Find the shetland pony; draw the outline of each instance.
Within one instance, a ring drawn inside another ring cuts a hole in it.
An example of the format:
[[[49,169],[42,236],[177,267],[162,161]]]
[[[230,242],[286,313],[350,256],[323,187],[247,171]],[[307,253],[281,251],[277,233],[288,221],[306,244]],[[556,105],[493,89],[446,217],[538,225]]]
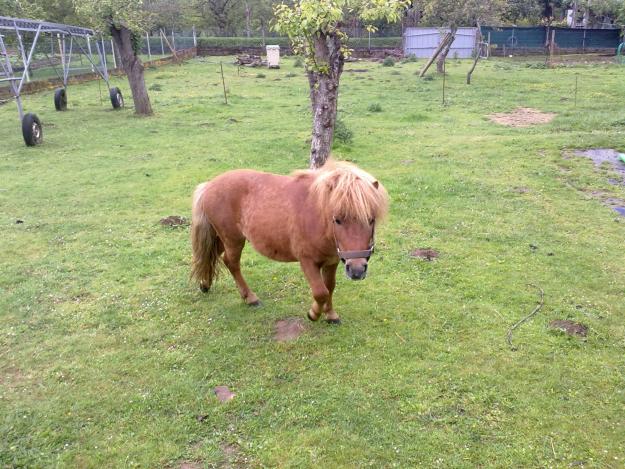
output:
[[[310,320],[316,321],[324,314],[328,322],[339,324],[340,320],[332,305],[336,271],[340,260],[345,264],[345,273],[352,280],[362,280],[366,276],[369,257],[373,254],[375,225],[388,211],[388,195],[383,186],[371,175],[351,164],[329,160],[321,169],[299,171],[287,176],[248,170],[229,171],[197,186],[193,198],[191,235],[193,255],[192,274],[204,292],[208,291],[216,277],[220,262],[224,263],[234,278],[241,296],[248,305],[260,305],[259,299],[248,286],[241,273],[240,256],[247,239],[259,253],[273,260],[287,262],[299,261],[301,268],[309,283],[314,301],[307,315]]]

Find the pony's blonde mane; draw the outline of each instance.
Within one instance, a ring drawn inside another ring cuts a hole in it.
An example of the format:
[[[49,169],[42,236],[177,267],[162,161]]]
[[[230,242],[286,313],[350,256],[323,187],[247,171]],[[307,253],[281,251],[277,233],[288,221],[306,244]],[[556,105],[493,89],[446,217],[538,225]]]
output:
[[[329,159],[322,168],[315,170],[302,171],[295,174],[300,175],[309,174],[313,176],[314,180],[311,186],[311,193],[317,200],[320,209],[327,219],[334,217],[347,218],[364,224],[373,219],[382,220],[388,211],[388,195],[384,187],[371,175],[352,164],[345,162],[339,162]]]

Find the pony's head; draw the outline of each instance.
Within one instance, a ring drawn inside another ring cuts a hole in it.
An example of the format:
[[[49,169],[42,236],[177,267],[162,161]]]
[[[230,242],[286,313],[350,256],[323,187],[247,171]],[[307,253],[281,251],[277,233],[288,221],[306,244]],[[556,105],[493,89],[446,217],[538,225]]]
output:
[[[369,258],[373,251],[376,222],[382,221],[388,210],[388,195],[385,189],[373,176],[351,164],[329,160],[323,167],[316,171],[317,175],[312,185],[312,192],[317,198],[322,216],[329,225],[336,244],[338,256],[345,265],[345,272],[348,278],[355,280],[365,279]]]

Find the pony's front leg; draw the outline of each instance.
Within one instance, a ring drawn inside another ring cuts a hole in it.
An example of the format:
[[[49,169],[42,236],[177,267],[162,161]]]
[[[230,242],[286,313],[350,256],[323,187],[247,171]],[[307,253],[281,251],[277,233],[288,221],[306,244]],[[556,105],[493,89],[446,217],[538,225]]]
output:
[[[330,298],[330,292],[326,286],[321,274],[321,266],[312,260],[301,259],[300,262],[301,267],[310,285],[314,301],[308,313],[308,318],[313,321],[317,321],[325,310],[327,304]],[[337,322],[338,316],[336,316],[333,322]]]
[[[334,311],[332,303],[333,292],[336,284],[336,274],[338,263],[330,265],[324,265],[321,270],[324,283],[329,292],[329,296],[324,308],[324,313],[325,313],[327,322],[335,324],[340,324],[340,319],[337,313]]]

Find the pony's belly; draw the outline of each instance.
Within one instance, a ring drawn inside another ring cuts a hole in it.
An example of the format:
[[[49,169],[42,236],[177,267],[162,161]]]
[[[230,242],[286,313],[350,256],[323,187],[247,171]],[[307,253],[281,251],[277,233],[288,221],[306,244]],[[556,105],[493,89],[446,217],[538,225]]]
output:
[[[250,241],[255,250],[264,256],[276,261],[287,262],[292,262],[297,261],[296,257],[292,253],[289,246],[280,246],[276,244],[270,243],[261,243]]]

